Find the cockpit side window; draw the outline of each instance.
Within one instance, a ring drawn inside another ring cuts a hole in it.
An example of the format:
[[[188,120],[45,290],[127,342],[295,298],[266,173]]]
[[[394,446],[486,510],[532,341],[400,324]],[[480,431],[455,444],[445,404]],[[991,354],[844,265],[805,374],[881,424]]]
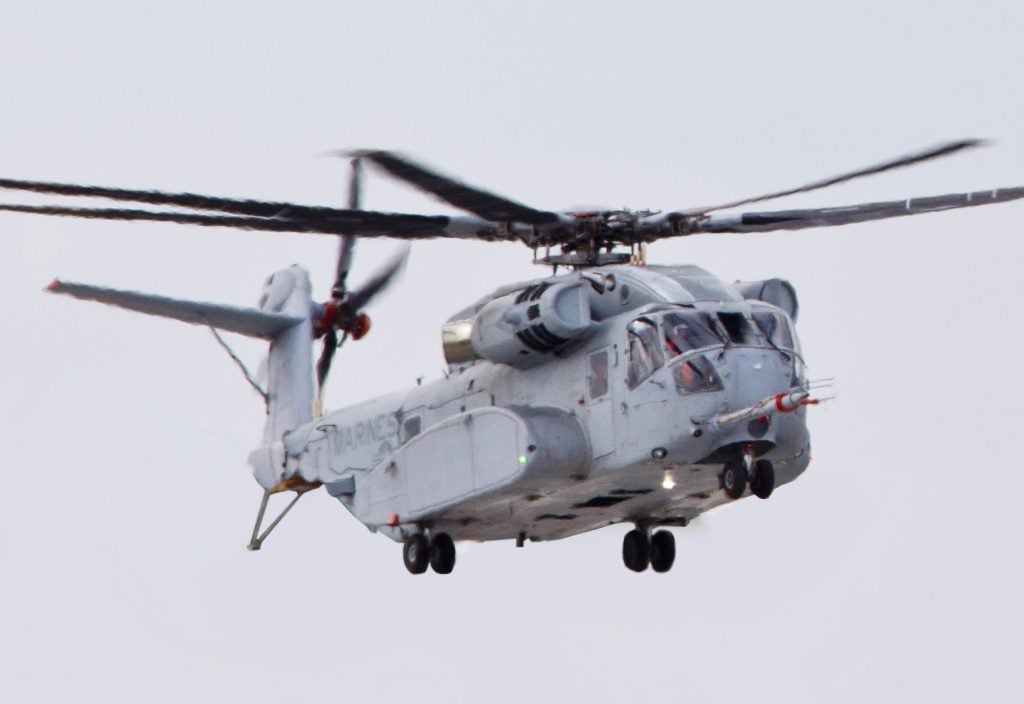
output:
[[[657,369],[663,365],[664,361],[659,342],[657,328],[654,323],[644,317],[631,322],[627,327],[628,339],[628,349],[627,384],[630,389],[634,389]]]
[[[722,344],[724,340],[717,333],[713,322],[707,313],[693,311],[684,313],[671,312],[663,317],[662,326],[665,339],[665,346],[670,359],[693,350]]]

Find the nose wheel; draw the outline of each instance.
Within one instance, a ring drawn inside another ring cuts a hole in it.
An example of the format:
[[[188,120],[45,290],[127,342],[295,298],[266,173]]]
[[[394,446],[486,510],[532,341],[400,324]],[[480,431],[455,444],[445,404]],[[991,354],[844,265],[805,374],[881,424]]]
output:
[[[763,459],[759,459],[754,464],[753,471],[753,475],[750,480],[750,488],[752,493],[759,498],[766,499],[770,497],[775,487],[775,475],[773,465],[769,460]]]
[[[423,574],[429,567],[439,574],[448,574],[452,572],[456,559],[456,551],[453,539],[448,533],[440,532],[428,537],[422,533],[414,534],[406,540],[403,546],[403,561],[408,571],[413,574]]]
[[[720,476],[721,487],[729,498],[734,499],[739,499],[743,494],[746,488],[748,481],[748,472],[745,463],[740,459],[734,459],[726,463]]]
[[[673,534],[665,530],[660,530],[650,534],[646,531],[639,529],[635,529],[628,532],[623,538],[622,557],[626,567],[635,572],[643,572],[650,566],[655,572],[662,573],[669,571],[674,563],[675,555],[675,540]]]
[[[749,485],[752,494],[762,499],[766,499],[770,497],[775,487],[775,474],[773,464],[768,459],[758,459],[754,462],[750,456],[742,459],[729,460],[724,467],[720,476],[720,484],[727,496],[732,499],[740,499]]]

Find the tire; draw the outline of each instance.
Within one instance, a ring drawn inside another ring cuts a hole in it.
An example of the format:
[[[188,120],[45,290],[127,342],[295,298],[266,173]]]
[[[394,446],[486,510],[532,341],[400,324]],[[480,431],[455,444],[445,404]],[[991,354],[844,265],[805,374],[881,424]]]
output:
[[[434,572],[441,574],[447,574],[451,573],[454,567],[456,559],[456,551],[453,539],[446,533],[442,532],[432,536],[430,551],[430,565]]]
[[[415,534],[404,543],[403,552],[403,560],[406,567],[411,574],[421,574],[425,572],[429,564],[430,552],[426,539],[422,534]]]
[[[623,539],[622,555],[625,566],[635,572],[642,572],[647,569],[650,559],[650,548],[648,536],[644,531],[635,529],[628,532]]]
[[[775,475],[773,466],[771,462],[764,459],[760,459],[755,462],[754,469],[754,475],[750,481],[750,485],[752,493],[761,499],[766,499],[771,496],[775,486]]]
[[[674,534],[665,530],[659,530],[652,535],[650,543],[650,563],[652,568],[655,572],[662,573],[668,572],[672,568],[676,553]]]
[[[746,488],[748,477],[746,469],[742,461],[737,460],[727,463],[724,467],[721,476],[721,485],[727,496],[732,499],[739,499],[743,494]]]

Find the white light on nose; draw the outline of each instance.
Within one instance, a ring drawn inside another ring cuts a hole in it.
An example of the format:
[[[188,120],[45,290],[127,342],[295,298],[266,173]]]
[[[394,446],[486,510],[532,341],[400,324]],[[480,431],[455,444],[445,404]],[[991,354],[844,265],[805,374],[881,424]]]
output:
[[[670,490],[675,487],[675,483],[671,473],[665,472],[661,485],[663,489]]]

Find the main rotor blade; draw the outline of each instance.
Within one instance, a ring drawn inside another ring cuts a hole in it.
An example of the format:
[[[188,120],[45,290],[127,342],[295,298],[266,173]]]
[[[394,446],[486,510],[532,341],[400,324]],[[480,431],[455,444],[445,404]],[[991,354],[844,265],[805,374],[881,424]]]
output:
[[[1000,203],[1024,198],[1024,186],[994,190],[952,194],[884,202],[858,204],[852,206],[764,212],[752,212],[735,215],[711,215],[696,220],[679,234],[710,233],[746,233],[834,226]]]
[[[366,237],[388,237],[402,239],[415,239],[443,237],[485,240],[500,240],[517,241],[521,239],[515,232],[500,232],[490,223],[474,219],[406,214],[335,210],[333,215],[315,219],[264,218],[257,217],[209,215],[179,212],[163,212],[129,209],[100,209],[0,204],[0,211],[106,220],[168,222],[180,224],[219,227],[259,231],[307,233],[336,235],[355,234]]]
[[[705,208],[698,208],[684,211],[683,215],[692,215],[733,208],[815,190],[871,175],[924,162],[933,159],[953,154],[962,150],[976,147],[985,144],[985,140],[973,139],[965,139],[944,143],[922,151],[906,155],[877,164],[806,184],[802,186],[755,197],[742,199]]]
[[[442,175],[393,152],[367,150],[352,152],[357,157],[366,159],[393,176],[437,197],[454,206],[492,222],[517,222],[536,226],[559,223],[562,219],[557,213],[538,210],[468,185],[450,177]]]
[[[389,262],[379,270],[360,288],[352,292],[345,300],[345,305],[353,314],[358,313],[363,308],[375,297],[392,283],[403,270],[407,262],[411,249],[410,245],[404,245],[392,258]]]
[[[328,207],[302,205],[285,202],[275,202],[246,199],[234,199],[210,196],[185,192],[175,193],[147,190],[137,190],[73,184],[6,179],[0,179],[0,188],[5,189],[77,197],[90,197],[110,200],[174,206],[193,209],[263,217],[316,218],[341,214],[347,212]]]

